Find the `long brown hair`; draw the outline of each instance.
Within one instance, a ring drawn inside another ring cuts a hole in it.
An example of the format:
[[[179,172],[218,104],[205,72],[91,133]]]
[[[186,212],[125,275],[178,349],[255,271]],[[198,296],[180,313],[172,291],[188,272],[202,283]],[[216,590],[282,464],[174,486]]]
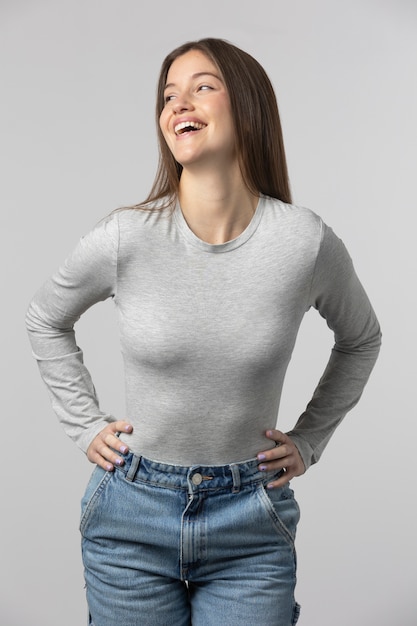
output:
[[[172,206],[177,196],[182,167],[174,158],[163,136],[159,126],[159,117],[165,105],[164,92],[168,71],[174,61],[179,57],[192,50],[201,51],[217,66],[223,78],[229,95],[236,136],[236,142],[242,176],[249,190],[255,194],[261,193],[291,203],[291,194],[282,131],[276,96],[271,82],[262,66],[252,56],[225,40],[216,38],[206,38],[201,40],[187,42],[173,50],[163,61],[160,72],[157,90],[156,115],[159,147],[159,162],[154,182],[146,201],[131,208],[145,209],[156,203],[160,209]]]

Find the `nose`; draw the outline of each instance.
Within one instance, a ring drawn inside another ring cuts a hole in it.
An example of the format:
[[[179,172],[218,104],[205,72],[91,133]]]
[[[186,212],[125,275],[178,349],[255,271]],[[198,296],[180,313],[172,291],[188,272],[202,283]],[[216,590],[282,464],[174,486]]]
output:
[[[178,114],[179,113],[186,111],[188,111],[192,109],[192,104],[189,98],[186,94],[182,93],[176,96],[175,100],[173,100],[173,112]]]

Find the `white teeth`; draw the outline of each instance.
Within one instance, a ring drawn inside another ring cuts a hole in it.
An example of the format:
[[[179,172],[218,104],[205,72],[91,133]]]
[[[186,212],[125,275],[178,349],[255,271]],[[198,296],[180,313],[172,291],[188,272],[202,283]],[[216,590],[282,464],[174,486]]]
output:
[[[174,128],[174,132],[177,134],[181,133],[182,130],[188,127],[191,127],[197,130],[203,129],[205,126],[204,124],[192,121],[187,121],[177,124]]]

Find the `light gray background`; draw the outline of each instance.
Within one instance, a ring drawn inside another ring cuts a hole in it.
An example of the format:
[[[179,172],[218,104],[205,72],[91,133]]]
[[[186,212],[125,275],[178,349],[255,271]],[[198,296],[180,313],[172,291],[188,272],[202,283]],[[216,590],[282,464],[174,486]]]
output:
[[[416,384],[415,350],[416,272],[416,123],[417,9],[414,0],[254,0],[167,1],[147,3],[136,0],[0,0],[0,67],[2,360],[1,596],[0,623],[4,626],[79,626],[86,620],[78,528],[79,501],[92,467],[59,427],[31,356],[23,324],[24,312],[33,293],[95,222],[115,207],[142,200],[150,188],[157,162],[153,115],[156,78],[164,55],[184,41],[205,36],[225,37],[251,53],[265,66],[277,90],[295,201],[318,212],[344,240],[379,315],[384,333],[383,351],[362,400],[338,430],[319,464],[293,483],[303,512],[298,535],[299,574],[298,599],[302,605],[301,626],[415,626],[417,622],[417,568],[415,496]],[[104,302],[87,313],[78,325],[78,335],[104,407],[124,418],[123,385],[112,305]],[[324,366],[332,338],[320,317],[313,311],[306,316],[288,374],[281,412],[281,429],[289,428],[303,409]]]

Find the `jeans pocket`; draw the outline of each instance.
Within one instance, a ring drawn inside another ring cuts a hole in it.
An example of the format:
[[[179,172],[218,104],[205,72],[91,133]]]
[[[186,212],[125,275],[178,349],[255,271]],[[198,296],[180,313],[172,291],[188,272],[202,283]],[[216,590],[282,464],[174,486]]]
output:
[[[84,495],[81,501],[81,519],[79,528],[82,535],[89,519],[107,485],[111,479],[114,473],[112,472],[108,472],[98,466],[96,466],[87,485]]]
[[[285,536],[292,545],[295,539],[297,525],[300,518],[300,512],[298,504],[295,499],[293,490],[287,484],[282,487],[273,489],[267,489],[265,485],[261,483],[258,492],[261,502],[271,518],[274,525],[281,535]]]

